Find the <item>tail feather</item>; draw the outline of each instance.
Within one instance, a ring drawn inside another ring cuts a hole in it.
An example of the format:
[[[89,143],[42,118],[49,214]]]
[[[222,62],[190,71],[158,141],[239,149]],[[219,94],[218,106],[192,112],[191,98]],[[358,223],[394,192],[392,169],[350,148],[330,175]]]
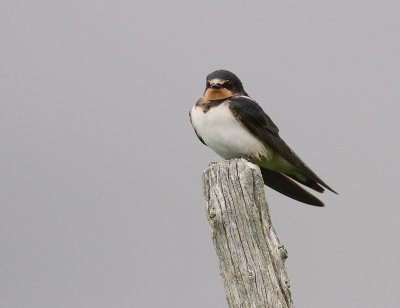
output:
[[[316,191],[321,193],[324,192],[324,188],[319,184],[313,180],[309,178],[307,178],[304,180],[297,178],[295,175],[287,174],[286,173],[284,174],[296,181],[302,184],[315,190]]]
[[[304,189],[299,185],[287,176],[281,173],[264,168],[260,167],[264,182],[264,184],[277,191],[291,198],[307,204],[322,207],[324,206],[323,202]]]

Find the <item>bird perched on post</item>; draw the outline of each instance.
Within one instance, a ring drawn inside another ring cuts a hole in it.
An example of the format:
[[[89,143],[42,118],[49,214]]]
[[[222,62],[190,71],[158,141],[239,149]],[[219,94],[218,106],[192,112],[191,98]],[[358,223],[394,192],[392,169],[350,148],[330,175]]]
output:
[[[336,193],[310,169],[282,139],[279,135],[279,129],[257,103],[247,95],[239,78],[230,71],[222,70],[217,70],[207,76],[205,92],[196,103],[189,113],[191,122],[196,134],[202,143],[208,146],[224,159],[245,157],[260,167],[265,185],[289,197],[304,203],[317,206],[324,206],[323,202],[301,187],[296,181],[321,193],[326,189]]]

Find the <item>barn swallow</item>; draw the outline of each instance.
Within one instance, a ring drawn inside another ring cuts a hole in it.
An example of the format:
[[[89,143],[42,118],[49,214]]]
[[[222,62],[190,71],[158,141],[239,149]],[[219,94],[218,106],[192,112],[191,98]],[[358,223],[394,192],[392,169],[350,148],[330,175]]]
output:
[[[246,92],[239,78],[231,72],[224,70],[217,70],[208,75],[206,81],[206,86],[203,96],[198,100],[189,113],[191,122],[196,134],[202,143],[208,146],[224,159],[228,159],[244,157],[249,159],[260,167],[264,184],[289,197],[304,203],[316,206],[324,206],[323,202],[295,182],[300,183],[322,194],[325,188],[335,193],[336,192],[317,176],[284,141],[279,135],[279,129],[258,104]]]

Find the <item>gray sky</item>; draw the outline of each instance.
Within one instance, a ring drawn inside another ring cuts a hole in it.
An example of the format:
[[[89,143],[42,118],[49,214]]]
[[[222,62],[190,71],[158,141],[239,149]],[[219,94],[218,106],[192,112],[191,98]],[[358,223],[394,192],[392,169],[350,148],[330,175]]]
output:
[[[225,295],[204,210],[200,173],[218,156],[198,141],[190,125],[188,111],[205,89],[205,75],[218,68],[230,69],[240,77],[248,93],[255,98],[279,127],[283,138],[340,196],[329,193],[320,196],[327,206],[322,209],[304,205],[266,189],[274,226],[289,252],[287,265],[296,307],[398,307],[400,300],[398,289],[400,271],[398,178],[400,74],[399,1],[265,1],[261,4],[235,1],[165,1],[141,3],[133,1],[0,1],[0,142],[0,307],[175,307],[226,307]]]

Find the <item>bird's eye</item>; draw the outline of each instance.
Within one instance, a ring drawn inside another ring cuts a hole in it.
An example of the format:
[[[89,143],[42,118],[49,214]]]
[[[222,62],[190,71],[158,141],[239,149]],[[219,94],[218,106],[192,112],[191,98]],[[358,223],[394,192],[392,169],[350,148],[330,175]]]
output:
[[[224,87],[227,89],[232,89],[233,87],[233,85],[231,81],[228,81],[224,83]]]

